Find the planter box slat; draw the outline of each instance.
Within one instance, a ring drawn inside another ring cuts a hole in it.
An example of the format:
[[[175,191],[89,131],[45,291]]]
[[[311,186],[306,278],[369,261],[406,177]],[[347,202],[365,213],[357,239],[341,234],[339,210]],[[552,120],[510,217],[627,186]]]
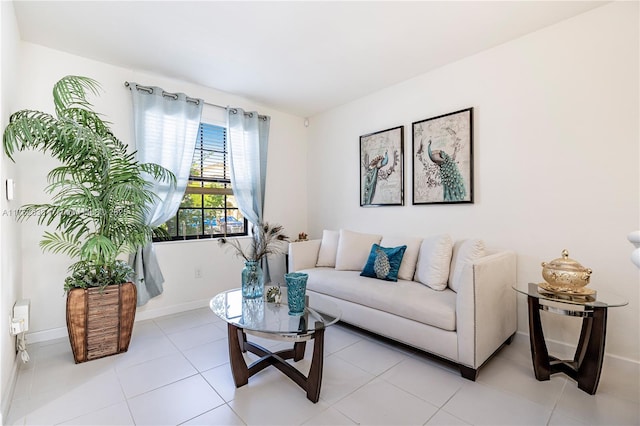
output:
[[[89,306],[89,318],[99,320],[97,321],[103,320],[107,320],[106,316],[111,315],[115,315],[117,319],[119,308],[119,304],[111,306],[105,306],[95,307]]]

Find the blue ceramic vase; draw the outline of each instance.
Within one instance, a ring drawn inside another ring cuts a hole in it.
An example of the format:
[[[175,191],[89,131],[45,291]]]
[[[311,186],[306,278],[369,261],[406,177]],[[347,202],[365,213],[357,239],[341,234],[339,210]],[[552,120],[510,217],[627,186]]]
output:
[[[303,315],[305,307],[305,297],[308,274],[304,273],[288,273],[284,275],[287,286],[287,297],[289,309],[289,315]]]

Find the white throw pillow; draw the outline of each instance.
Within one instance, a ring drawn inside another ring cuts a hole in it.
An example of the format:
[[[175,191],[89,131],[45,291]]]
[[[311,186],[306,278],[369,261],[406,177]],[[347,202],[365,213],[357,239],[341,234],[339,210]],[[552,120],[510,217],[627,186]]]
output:
[[[421,242],[422,244],[422,238],[403,237],[389,237],[383,236],[380,245],[384,247],[396,247],[406,245],[407,247],[404,253],[397,277],[400,279],[412,281],[415,273]]]
[[[380,244],[381,239],[381,235],[365,234],[344,230],[340,230],[340,235],[338,244],[335,268],[337,270],[346,270],[361,271],[365,266],[373,244]]]
[[[468,239],[459,241],[454,244],[449,279],[449,286],[452,290],[457,292],[460,286],[460,280],[465,264],[470,263],[480,258],[485,256],[485,246],[483,241],[478,239]]]
[[[423,240],[421,246],[416,269],[415,280],[430,287],[435,290],[444,290],[447,286],[452,255],[453,241],[449,235],[445,234],[428,238]]]
[[[324,229],[321,244],[319,250],[318,257],[316,265],[318,267],[335,267],[338,244],[340,235],[339,231],[325,230]]]

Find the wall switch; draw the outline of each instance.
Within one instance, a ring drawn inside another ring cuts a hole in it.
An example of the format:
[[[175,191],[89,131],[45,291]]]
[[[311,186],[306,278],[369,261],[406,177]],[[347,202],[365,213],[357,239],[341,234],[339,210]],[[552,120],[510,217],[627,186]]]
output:
[[[7,179],[6,182],[6,199],[10,201],[14,199],[14,190],[15,188],[13,179]]]
[[[195,278],[197,279],[202,277],[202,272],[200,267],[196,267],[194,273]]]

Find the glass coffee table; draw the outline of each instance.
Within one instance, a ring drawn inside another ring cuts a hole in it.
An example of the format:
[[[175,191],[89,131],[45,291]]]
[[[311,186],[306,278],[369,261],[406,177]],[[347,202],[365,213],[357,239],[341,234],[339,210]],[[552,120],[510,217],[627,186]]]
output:
[[[608,308],[625,306],[628,302],[615,295],[599,291],[592,294],[586,292],[569,294],[550,291],[540,287],[537,283],[530,283],[524,288],[512,287],[519,293],[526,295],[528,301],[529,329],[532,359],[536,379],[540,381],[550,380],[550,374],[563,373],[576,380],[580,389],[590,394],[595,394],[599,382],[604,356],[607,316]],[[549,355],[544,337],[540,315],[541,310],[557,314],[583,318],[582,327],[576,351],[573,360],[562,360]]]
[[[239,288],[220,293],[211,299],[210,308],[219,317],[227,322],[229,354],[232,373],[236,387],[240,387],[248,383],[248,378],[272,365],[286,375],[307,392],[307,398],[316,404],[319,399],[322,377],[324,332],[326,328],[339,320],[341,313],[337,305],[327,300],[312,296],[308,300],[303,314],[295,316],[288,314],[289,310],[286,303],[279,304],[267,302],[262,298],[254,299],[244,299]],[[293,342],[293,348],[272,352],[246,339],[248,334],[279,341]],[[298,361],[303,359],[307,341],[314,339],[313,353],[309,372],[307,377],[285,360],[291,359]],[[261,358],[247,366],[243,355],[247,351],[257,355]]]

